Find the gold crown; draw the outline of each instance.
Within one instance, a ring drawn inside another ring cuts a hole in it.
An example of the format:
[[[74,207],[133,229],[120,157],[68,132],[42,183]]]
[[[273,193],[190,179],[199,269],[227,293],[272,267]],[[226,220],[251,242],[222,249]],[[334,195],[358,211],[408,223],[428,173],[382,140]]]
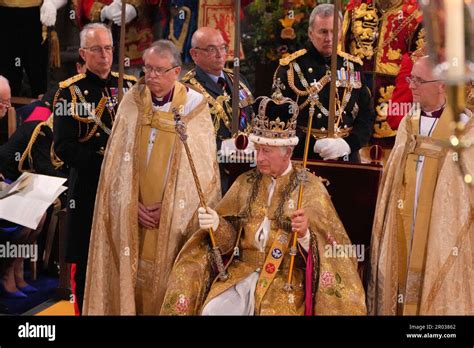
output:
[[[296,126],[299,109],[297,104],[291,98],[280,98],[277,100],[266,97],[260,97],[256,99],[261,99],[258,109],[258,113],[254,118],[252,126],[253,129],[252,134],[257,137],[261,137],[269,139],[290,139],[296,137]],[[270,102],[275,105],[269,111],[270,115],[267,117],[267,107]],[[289,106],[285,109],[285,104]]]

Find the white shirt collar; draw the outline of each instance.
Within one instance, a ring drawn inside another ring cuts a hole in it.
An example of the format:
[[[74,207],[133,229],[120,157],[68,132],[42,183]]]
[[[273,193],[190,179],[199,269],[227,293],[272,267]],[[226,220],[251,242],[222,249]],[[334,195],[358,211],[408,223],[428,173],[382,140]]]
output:
[[[224,73],[223,75],[223,71],[220,72],[222,73],[218,76],[208,73],[206,73],[216,84],[217,82],[220,77],[225,78]]]
[[[287,175],[292,169],[292,162],[290,161],[288,166],[286,170],[279,176],[277,178],[279,177],[281,177]],[[272,180],[275,180],[276,178],[272,177],[271,176]]]

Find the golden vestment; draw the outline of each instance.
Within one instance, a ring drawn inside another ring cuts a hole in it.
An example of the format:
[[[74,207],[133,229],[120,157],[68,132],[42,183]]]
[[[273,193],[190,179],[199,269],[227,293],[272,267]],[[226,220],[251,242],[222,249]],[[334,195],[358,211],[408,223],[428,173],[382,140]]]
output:
[[[120,105],[111,137],[106,151],[97,193],[89,255],[85,296],[83,311],[85,315],[115,315],[158,314],[166,288],[166,283],[175,258],[184,243],[197,228],[196,211],[199,205],[199,199],[183,144],[174,133],[173,113],[152,110],[151,93],[142,80],[124,96]],[[212,122],[205,99],[193,90],[187,91],[185,86],[176,82],[170,108],[184,106],[185,113],[182,118],[187,127],[188,144],[191,151],[204,195],[209,205],[213,206],[220,197],[220,184],[216,158],[216,148]],[[138,200],[146,205],[162,202],[159,228],[149,230],[138,225]],[[152,128],[158,130],[148,164],[146,159],[149,133]],[[194,98],[195,107],[190,107],[190,95]]]
[[[473,214],[474,190],[464,183],[457,161],[459,155],[470,173],[474,172],[474,148],[470,147],[459,154],[446,146],[450,133],[449,125],[453,118],[450,109],[446,107],[431,137],[419,135],[420,112],[405,116],[400,125],[395,144],[388,161],[377,203],[371,245],[371,274],[367,296],[369,313],[376,315],[461,315],[474,314],[474,237]],[[416,172],[415,167],[420,155],[425,157],[421,176],[416,213],[414,208]],[[474,124],[472,118],[467,123],[464,132],[471,139],[474,135]]]
[[[296,210],[300,182],[304,174],[302,168],[293,168],[289,173],[276,178],[272,199],[267,206],[268,188],[272,178],[255,169],[241,175],[218,204],[216,210],[220,217],[220,224],[215,233],[216,242],[224,256],[231,256],[227,270],[230,277],[226,281],[216,280],[212,283],[213,276],[209,262],[209,244],[206,231],[201,231],[193,236],[183,248],[178,257],[170,277],[161,313],[168,315],[192,315],[199,314],[207,303],[257,270],[261,269],[255,292],[255,315],[304,315],[307,299],[312,303],[310,313],[320,315],[366,315],[364,291],[357,272],[357,263],[355,259],[346,255],[337,257],[326,257],[325,252],[325,245],[350,244],[350,241],[325,189],[320,179],[308,172],[304,184],[303,207],[309,219],[310,243],[308,256],[313,265],[308,274],[305,261],[306,253],[300,250],[296,256],[293,278],[294,290],[289,293],[283,289],[288,277],[289,259],[288,247],[291,238],[287,231],[292,228],[290,218],[292,212]],[[270,221],[270,231],[264,251],[259,251],[254,242],[256,231],[266,216]],[[307,284],[311,285],[311,293],[307,293]]]

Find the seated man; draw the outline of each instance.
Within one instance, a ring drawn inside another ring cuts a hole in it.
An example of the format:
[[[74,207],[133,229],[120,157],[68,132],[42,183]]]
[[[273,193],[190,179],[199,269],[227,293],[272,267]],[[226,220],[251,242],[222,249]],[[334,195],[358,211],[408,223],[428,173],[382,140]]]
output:
[[[27,293],[37,291],[36,289],[25,282],[23,272],[23,258],[10,258],[0,259],[0,297],[13,298],[27,298]],[[0,219],[0,244],[4,245],[8,242],[12,244],[28,244],[32,245],[36,239],[38,234],[42,229],[45,217],[44,216],[37,229],[34,231],[25,227]],[[0,181],[10,183],[18,177],[16,174],[12,174],[15,170],[6,169],[11,161],[3,156],[6,153],[11,153],[12,159],[14,161],[16,151],[6,151],[12,145],[8,143],[0,147]],[[0,75],[0,119],[4,117],[10,105],[11,92],[8,80]],[[17,170],[18,165],[17,161],[14,169]],[[28,144],[29,137],[26,142]],[[25,150],[24,148],[21,153]]]
[[[218,153],[218,158],[225,158],[233,151],[237,151],[232,136],[232,91],[234,83],[233,71],[225,68],[229,48],[220,30],[208,27],[201,27],[195,31],[192,37],[192,46],[190,53],[197,67],[191,70],[183,77],[182,81],[192,86],[203,94],[209,106],[215,130]],[[235,114],[239,115],[239,130],[244,132],[247,128],[247,124],[253,113],[252,107],[253,97],[245,77],[241,74],[239,85],[239,111]],[[230,187],[230,178],[228,170],[225,166],[222,159],[219,164],[222,191],[224,195]]]
[[[191,314],[218,315],[228,314],[233,315],[339,315],[343,314],[356,315],[366,315],[364,290],[357,272],[356,260],[346,254],[330,255],[325,250],[338,246],[343,247],[351,243],[321,180],[290,161],[293,150],[299,141],[295,133],[298,106],[288,98],[276,103],[265,96],[259,106],[259,113],[253,121],[250,140],[254,142],[257,153],[257,168],[240,176],[214,210],[208,207],[199,209],[199,222],[202,230],[194,235],[181,251],[171,274],[161,313],[171,315]],[[209,228],[213,228],[217,245],[225,257],[229,256],[227,280],[217,280],[212,283],[212,270],[208,262],[209,243],[205,237]],[[291,254],[295,256],[291,291],[286,290]],[[298,248],[292,248],[292,231],[298,233]],[[297,206],[301,184],[304,188],[301,209]]]
[[[32,121],[26,122],[15,131],[5,145],[0,146],[0,172],[6,178],[12,181],[16,180],[25,171],[46,175],[61,177],[68,177],[61,169],[63,164],[54,154],[51,150],[53,141],[52,116],[47,121],[43,122],[39,121]]]

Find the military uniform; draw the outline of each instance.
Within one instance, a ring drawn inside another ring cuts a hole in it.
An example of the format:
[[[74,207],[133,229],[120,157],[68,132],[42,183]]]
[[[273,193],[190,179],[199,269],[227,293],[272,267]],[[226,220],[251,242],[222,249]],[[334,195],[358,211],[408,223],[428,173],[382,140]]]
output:
[[[25,171],[46,175],[62,177],[66,177],[66,174],[60,170],[62,163],[58,161],[51,149],[53,141],[53,132],[51,128],[52,124],[48,122],[34,121],[29,121],[20,126],[11,137],[8,142],[0,147],[0,172],[7,178],[14,181]]]
[[[6,77],[9,81],[11,92],[13,96],[19,96],[22,90],[23,70],[26,72],[31,88],[31,96],[35,98],[46,91],[47,87],[48,71],[48,46],[46,42],[42,45],[42,24],[40,20],[40,8],[42,4],[43,0],[0,0],[0,39],[2,43],[2,54],[0,54],[0,74]]]
[[[67,228],[68,232],[66,257],[68,262],[77,263],[76,278],[76,293],[78,305],[81,309],[91,228],[97,187],[104,153],[118,106],[118,73],[112,72],[105,80],[88,70],[86,74],[79,74],[62,82],[54,100],[54,149],[61,160],[70,167],[67,213]],[[135,77],[125,75],[124,82],[124,90],[128,90],[136,81]]]
[[[223,76],[226,86],[223,88],[217,83],[206,73],[201,68],[197,67],[190,71],[182,78],[182,82],[186,83],[192,86],[204,95],[208,103],[213,120],[216,136],[217,150],[221,148],[222,141],[228,139],[232,138],[232,102],[233,76],[232,70],[228,69],[223,69]],[[254,101],[252,94],[245,79],[241,75],[239,92],[240,100],[240,109],[239,130],[244,131],[247,127],[253,114],[252,105]],[[220,171],[222,192],[225,193],[229,187],[228,176],[223,163],[219,163]]]
[[[421,24],[422,14],[416,1],[410,0],[392,0],[384,11],[377,2],[365,0],[351,0],[348,4],[345,12],[342,29],[342,50],[360,58],[363,62],[363,71],[374,99],[377,116],[374,128],[373,138],[384,138],[393,137],[396,133],[396,128],[392,129],[386,117],[391,114],[386,105],[392,97],[395,86],[395,80],[400,70],[403,55],[408,52],[413,52],[423,46],[424,31]],[[382,145],[393,143],[387,139],[386,141],[379,141]]]
[[[323,138],[327,137],[330,82],[330,59],[320,54],[310,42],[306,48],[280,59],[280,64],[274,75],[273,88],[275,99],[280,96],[289,97],[298,103],[300,111],[297,122],[297,134],[300,140],[294,152],[294,157],[299,158],[303,157],[310,105],[310,101],[313,100],[315,109],[312,127],[312,135],[308,154],[308,158],[321,159],[313,150],[315,143],[315,138]],[[355,162],[359,161],[358,150],[367,143],[371,135],[375,116],[370,92],[366,85],[361,72],[362,62],[357,58],[342,52],[338,52],[337,63],[337,98],[335,123],[335,133],[347,142],[351,150],[349,157],[343,159]],[[311,94],[314,98],[308,98]]]

